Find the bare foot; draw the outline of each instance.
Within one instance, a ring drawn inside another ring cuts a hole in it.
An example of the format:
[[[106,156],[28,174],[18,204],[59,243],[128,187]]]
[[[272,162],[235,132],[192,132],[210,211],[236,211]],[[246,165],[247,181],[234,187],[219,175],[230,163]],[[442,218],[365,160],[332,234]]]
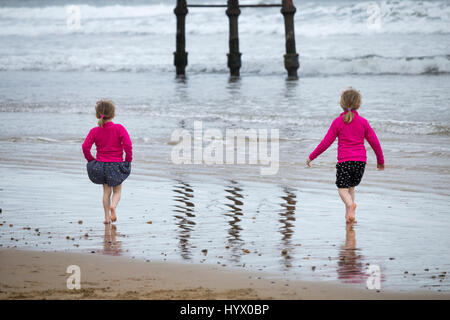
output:
[[[357,206],[356,203],[352,203],[354,204],[347,210],[346,219],[346,221],[350,223],[357,223],[356,219],[355,218],[355,211]]]
[[[111,221],[114,222],[117,220],[116,212],[115,210],[116,208],[112,206],[110,207],[111,215]]]
[[[106,224],[110,224],[110,220],[105,219],[105,221],[103,222],[106,226]]]

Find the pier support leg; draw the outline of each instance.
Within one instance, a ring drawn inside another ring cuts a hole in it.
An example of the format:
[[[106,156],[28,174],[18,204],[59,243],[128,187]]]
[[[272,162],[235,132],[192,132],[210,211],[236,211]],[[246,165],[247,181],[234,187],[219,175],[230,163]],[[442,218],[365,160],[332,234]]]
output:
[[[227,54],[228,60],[228,67],[230,70],[230,75],[233,77],[239,77],[239,72],[241,65],[241,54],[239,51],[238,21],[238,18],[241,12],[239,8],[239,0],[228,0],[226,13],[229,18],[229,54]]]
[[[285,25],[286,54],[284,56],[284,64],[286,69],[288,73],[288,79],[298,79],[297,70],[299,67],[299,56],[296,52],[295,38],[294,27],[294,16],[296,9],[293,4],[293,0],[282,0],[282,6],[281,13],[283,14]]]
[[[185,18],[188,12],[186,0],[177,0],[177,4],[174,10],[177,20],[176,43],[176,52],[174,52],[174,64],[176,67],[176,72],[177,76],[185,76],[185,69],[188,63],[187,58],[188,54],[185,50]]]

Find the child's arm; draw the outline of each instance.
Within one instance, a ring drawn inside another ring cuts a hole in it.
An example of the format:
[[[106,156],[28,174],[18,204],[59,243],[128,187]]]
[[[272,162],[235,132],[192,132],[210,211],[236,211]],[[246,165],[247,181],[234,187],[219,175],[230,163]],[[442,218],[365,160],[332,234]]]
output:
[[[125,160],[125,161],[130,162],[132,162],[132,144],[131,140],[127,131],[124,127],[122,127],[121,138],[125,153],[126,153]]]
[[[384,157],[382,149],[379,141],[374,131],[368,122],[366,120],[365,137],[366,139],[369,143],[376,155],[378,168],[383,169],[384,167]]]
[[[326,150],[328,149],[330,145],[334,142],[337,136],[338,130],[338,122],[339,118],[338,118],[333,121],[327,133],[321,142],[310,155],[307,162],[307,163],[309,167],[309,162],[315,159],[316,158]]]
[[[93,130],[91,130],[82,145],[82,149],[85,157],[88,162],[89,162],[96,159],[91,155],[91,149],[94,142],[94,137]]]

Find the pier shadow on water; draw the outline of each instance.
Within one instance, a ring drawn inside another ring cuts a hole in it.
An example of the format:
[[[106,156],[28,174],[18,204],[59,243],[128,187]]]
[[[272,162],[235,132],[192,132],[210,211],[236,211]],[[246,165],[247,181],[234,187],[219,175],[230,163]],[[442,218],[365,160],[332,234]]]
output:
[[[297,201],[297,197],[295,193],[295,190],[287,187],[283,188],[284,195],[281,197],[284,201],[279,204],[283,209],[279,213],[279,221],[281,224],[279,230],[281,234],[282,258],[281,263],[287,268],[291,267],[292,261],[292,257],[289,253],[292,249],[292,245],[291,241],[294,231],[295,213]]]
[[[174,196],[173,197],[175,201],[173,212],[176,219],[176,223],[178,230],[179,247],[181,251],[181,257],[184,259],[191,259],[191,246],[189,242],[193,228],[197,224],[194,222],[195,214],[194,215],[195,206],[193,201],[194,195],[194,191],[191,185],[185,182],[180,180],[173,187]]]
[[[243,241],[241,237],[242,228],[241,224],[243,213],[242,209],[244,200],[243,191],[240,185],[235,180],[231,180],[225,190],[227,194],[225,198],[229,201],[225,205],[229,208],[224,214],[227,218],[227,222],[229,225],[227,239],[229,248],[231,249],[231,254],[230,261],[235,263],[239,263],[242,253],[242,249]]]

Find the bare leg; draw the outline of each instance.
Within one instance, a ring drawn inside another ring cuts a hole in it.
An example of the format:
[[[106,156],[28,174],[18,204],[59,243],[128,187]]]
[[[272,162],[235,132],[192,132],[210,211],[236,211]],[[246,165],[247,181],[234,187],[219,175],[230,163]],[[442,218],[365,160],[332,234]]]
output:
[[[109,213],[110,209],[110,199],[112,190],[113,189],[106,184],[103,184],[103,204],[105,216],[105,220],[104,223],[109,225],[110,221]]]
[[[348,189],[353,202],[355,202],[355,187],[351,187]]]
[[[350,217],[353,221],[350,222],[358,223],[357,222],[355,218],[355,214],[356,206],[357,206],[355,202],[355,187],[350,187],[349,190],[349,192],[352,198],[353,203],[353,207],[351,208],[351,212],[353,212],[350,216]]]
[[[346,221],[349,222],[356,222],[355,217],[355,213],[356,205],[352,197],[349,189],[347,188],[338,188],[338,192],[340,196],[346,207]]]
[[[110,207],[111,213],[111,219],[114,223],[117,219],[116,212],[116,208],[120,200],[121,194],[122,185],[121,184],[117,186],[114,186],[113,189],[112,202]]]

